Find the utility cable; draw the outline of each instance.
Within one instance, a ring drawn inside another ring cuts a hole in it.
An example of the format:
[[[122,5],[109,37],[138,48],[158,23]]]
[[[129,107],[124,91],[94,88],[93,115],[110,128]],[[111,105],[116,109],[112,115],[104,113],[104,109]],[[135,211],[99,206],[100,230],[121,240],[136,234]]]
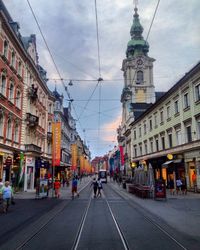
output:
[[[67,86],[65,86],[63,79],[61,76],[60,72],[56,64],[52,54],[45,38],[41,29],[39,22],[38,22],[35,14],[29,1],[30,0],[27,0],[27,2],[30,8],[32,14],[34,18],[41,35],[48,51],[53,63],[58,75],[59,76],[65,90],[67,94],[69,99],[71,99],[70,94],[68,90]],[[72,107],[76,116],[78,117],[77,114],[77,113],[74,106],[73,105],[72,103]],[[82,126],[78,118],[77,120],[79,122],[81,129],[82,127]]]

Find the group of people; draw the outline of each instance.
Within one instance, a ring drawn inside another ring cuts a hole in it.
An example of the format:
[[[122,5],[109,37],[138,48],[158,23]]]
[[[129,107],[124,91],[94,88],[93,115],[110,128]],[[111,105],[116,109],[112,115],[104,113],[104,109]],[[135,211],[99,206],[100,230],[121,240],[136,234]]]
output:
[[[95,198],[100,196],[101,198],[101,191],[103,187],[102,184],[101,180],[99,177],[96,181],[96,178],[94,178],[92,183],[91,184],[92,187],[93,185],[94,197]]]
[[[3,212],[6,213],[7,213],[9,207],[11,203],[14,204],[13,194],[13,190],[9,182],[7,180],[4,184],[2,181],[2,179],[0,179],[0,204],[4,205],[3,206]]]
[[[176,191],[175,188],[174,181],[172,177],[169,182],[170,194],[173,195],[175,194],[175,190],[177,195],[180,194],[178,193],[185,195],[187,194],[187,189],[186,182],[185,178],[179,178],[179,176],[176,180]]]
[[[93,185],[94,197],[95,198],[101,196],[101,191],[103,187],[102,184],[101,180],[99,177],[98,179],[94,178],[91,184],[92,187]],[[72,200],[73,198],[74,200],[75,194],[78,198],[79,197],[78,186],[78,180],[79,180],[78,176],[74,176],[72,180],[71,189]],[[60,179],[56,179],[54,183],[55,197],[58,198],[60,197],[60,192],[61,184],[59,180]]]

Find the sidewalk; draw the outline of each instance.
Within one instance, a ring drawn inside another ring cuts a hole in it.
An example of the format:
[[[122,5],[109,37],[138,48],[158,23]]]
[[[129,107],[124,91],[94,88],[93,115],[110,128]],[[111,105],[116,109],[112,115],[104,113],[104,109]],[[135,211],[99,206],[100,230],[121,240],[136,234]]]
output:
[[[24,192],[24,191],[22,192],[18,192],[14,194],[14,198],[17,199],[36,199],[36,191],[30,191]],[[71,180],[70,183],[68,187],[67,188],[66,184],[64,188],[62,185],[61,183],[60,195],[60,199],[64,199],[63,200],[67,199],[71,199]],[[90,182],[91,182],[91,178],[89,177],[85,177],[80,181],[82,182],[78,181],[78,190],[80,190],[86,185]],[[52,190],[53,189],[49,190],[49,194],[48,198],[52,198]]]
[[[200,237],[200,198],[200,194],[188,192],[188,195],[170,195],[167,190],[167,198],[168,199],[164,200],[144,199],[137,197],[133,194],[129,193],[127,189],[124,189],[116,183],[110,182],[113,187],[121,193],[122,193],[125,198],[130,199],[149,212],[157,217],[161,218],[164,221],[169,225],[179,230],[180,231],[195,237],[195,236]]]

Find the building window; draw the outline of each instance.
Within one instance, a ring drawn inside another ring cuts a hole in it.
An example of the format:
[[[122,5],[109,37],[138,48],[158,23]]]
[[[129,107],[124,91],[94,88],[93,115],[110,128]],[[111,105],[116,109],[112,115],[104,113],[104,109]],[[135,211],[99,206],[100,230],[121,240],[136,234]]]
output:
[[[146,123],[144,123],[144,133],[145,135],[147,131],[146,127]]]
[[[11,64],[14,68],[15,66],[15,53],[16,52],[12,51],[11,56]]]
[[[157,137],[156,140],[156,151],[159,151],[159,141]]]
[[[150,132],[152,129],[152,120],[151,119],[149,120]]]
[[[162,110],[160,113],[160,122],[163,123],[164,119],[163,112]]]
[[[18,88],[16,95],[16,104],[17,108],[21,109],[21,94],[19,89]]]
[[[3,50],[3,54],[7,59],[8,53],[8,43],[5,39],[4,44]]]
[[[174,103],[175,114],[179,113],[179,104],[177,99]]]
[[[199,101],[200,99],[200,85],[199,83],[196,87],[195,85],[195,93],[196,101]]]
[[[22,73],[22,64],[20,60],[18,63],[18,73],[21,77]]]
[[[167,106],[167,118],[168,120],[171,116],[170,106]]]
[[[139,127],[139,137],[141,137],[141,127]]]
[[[14,85],[11,81],[10,85],[9,94],[9,100],[12,102],[14,102]]]
[[[19,142],[19,125],[17,124],[15,125],[14,136],[14,140],[15,142]]]
[[[56,103],[56,110],[60,110],[60,102],[58,100]]]
[[[134,138],[136,141],[136,130],[134,130]]]
[[[12,122],[10,118],[9,117],[7,124],[7,136],[6,134],[7,139],[11,140],[12,138]]]
[[[150,143],[151,153],[153,153],[153,140],[151,140]]]
[[[139,145],[140,151],[140,156],[142,156],[142,145],[141,144]]]
[[[155,114],[154,117],[155,128],[157,128],[158,123],[157,120],[157,114]]]
[[[189,94],[187,93],[185,94],[184,95],[184,108],[188,108],[190,106],[189,101]]]
[[[148,151],[147,142],[145,142],[145,154],[148,154]]]
[[[48,109],[48,111],[51,115],[52,111],[52,104],[49,104]]]
[[[0,90],[1,92],[0,93],[5,96],[6,96],[6,76],[2,74],[1,77],[1,85]]]
[[[197,123],[197,139],[200,139],[200,120],[198,120]]]
[[[144,79],[143,78],[143,72],[141,71],[137,71],[137,82],[135,83],[140,84],[142,83]]]
[[[165,150],[165,137],[163,135],[161,138],[162,145],[162,149]]]
[[[181,137],[181,130],[177,130],[176,133],[176,137],[177,145],[181,145],[182,142]]]
[[[192,140],[192,135],[191,126],[187,126],[186,129],[186,138],[187,142],[191,142]]]
[[[3,136],[4,128],[4,116],[2,111],[0,114],[0,136],[2,137]]]
[[[135,157],[137,157],[137,146],[134,146],[134,149]]]
[[[168,135],[169,148],[172,148],[173,147],[172,140],[172,134],[168,134]]]

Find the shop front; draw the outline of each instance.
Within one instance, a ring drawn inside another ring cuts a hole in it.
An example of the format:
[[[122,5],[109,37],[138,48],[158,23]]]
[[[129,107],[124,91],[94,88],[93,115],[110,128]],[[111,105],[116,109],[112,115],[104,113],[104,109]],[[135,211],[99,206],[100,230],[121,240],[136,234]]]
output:
[[[185,162],[185,166],[187,173],[187,186],[188,190],[196,192],[200,192],[200,150],[194,150],[196,151],[187,152],[184,154]]]
[[[25,168],[24,185],[24,191],[33,191],[34,189],[35,170],[35,160],[36,160],[34,156],[26,156]]]

